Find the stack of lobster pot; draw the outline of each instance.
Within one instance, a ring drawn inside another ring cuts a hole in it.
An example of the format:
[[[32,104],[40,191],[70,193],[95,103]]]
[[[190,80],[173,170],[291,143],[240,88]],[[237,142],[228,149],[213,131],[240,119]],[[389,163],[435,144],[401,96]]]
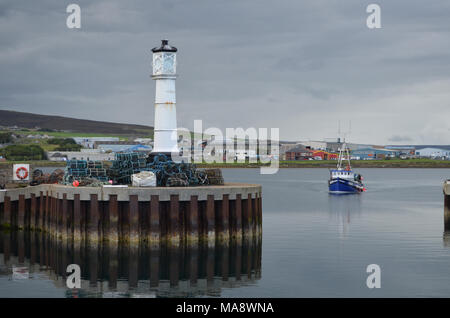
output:
[[[224,180],[221,169],[216,168],[212,168],[210,169],[205,169],[205,173],[207,177],[208,183],[210,185],[222,185],[224,184]]]

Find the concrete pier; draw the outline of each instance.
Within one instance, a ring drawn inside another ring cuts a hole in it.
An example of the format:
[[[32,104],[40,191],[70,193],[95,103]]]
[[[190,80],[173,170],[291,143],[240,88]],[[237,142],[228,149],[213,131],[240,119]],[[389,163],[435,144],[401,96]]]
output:
[[[185,241],[194,243],[200,240],[211,242],[256,237],[261,235],[262,221],[261,185],[230,183],[219,186],[180,187],[154,187],[150,188],[128,187],[76,187],[54,184],[4,190],[0,190],[0,223],[3,228],[26,229],[47,232],[61,240],[85,241],[95,245],[102,241],[116,243],[120,241],[136,243],[141,242],[157,243],[161,241],[167,241],[176,246]]]

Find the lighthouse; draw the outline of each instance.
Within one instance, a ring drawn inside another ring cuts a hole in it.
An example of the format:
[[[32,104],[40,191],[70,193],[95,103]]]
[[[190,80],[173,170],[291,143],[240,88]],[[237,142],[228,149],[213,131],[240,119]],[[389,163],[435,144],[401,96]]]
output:
[[[169,45],[167,40],[162,40],[161,46],[152,49],[153,55],[153,70],[152,77],[155,81],[156,85],[155,98],[154,136],[154,147],[151,155],[164,154],[169,156],[173,153],[178,153],[177,136],[176,105],[176,91],[175,86],[176,76],[176,56],[177,48]]]

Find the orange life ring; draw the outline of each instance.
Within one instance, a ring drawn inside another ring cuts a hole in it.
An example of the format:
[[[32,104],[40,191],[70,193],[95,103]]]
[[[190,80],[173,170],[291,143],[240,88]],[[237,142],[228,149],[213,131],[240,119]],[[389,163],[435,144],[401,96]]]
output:
[[[19,167],[16,171],[16,175],[19,179],[23,180],[27,178],[28,176],[28,172],[26,168],[24,167]],[[25,171],[24,172],[22,175],[21,171]]]

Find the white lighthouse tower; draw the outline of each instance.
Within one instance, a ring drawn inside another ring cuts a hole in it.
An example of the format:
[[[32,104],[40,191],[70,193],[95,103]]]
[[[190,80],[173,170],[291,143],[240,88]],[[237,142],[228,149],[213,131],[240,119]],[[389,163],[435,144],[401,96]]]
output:
[[[177,136],[176,105],[176,92],[175,88],[176,74],[176,56],[177,48],[173,47],[168,44],[168,40],[162,40],[161,46],[152,49],[153,55],[153,69],[152,78],[156,81],[155,104],[154,133],[154,147],[151,155],[163,153],[169,156],[173,153],[178,153]]]

